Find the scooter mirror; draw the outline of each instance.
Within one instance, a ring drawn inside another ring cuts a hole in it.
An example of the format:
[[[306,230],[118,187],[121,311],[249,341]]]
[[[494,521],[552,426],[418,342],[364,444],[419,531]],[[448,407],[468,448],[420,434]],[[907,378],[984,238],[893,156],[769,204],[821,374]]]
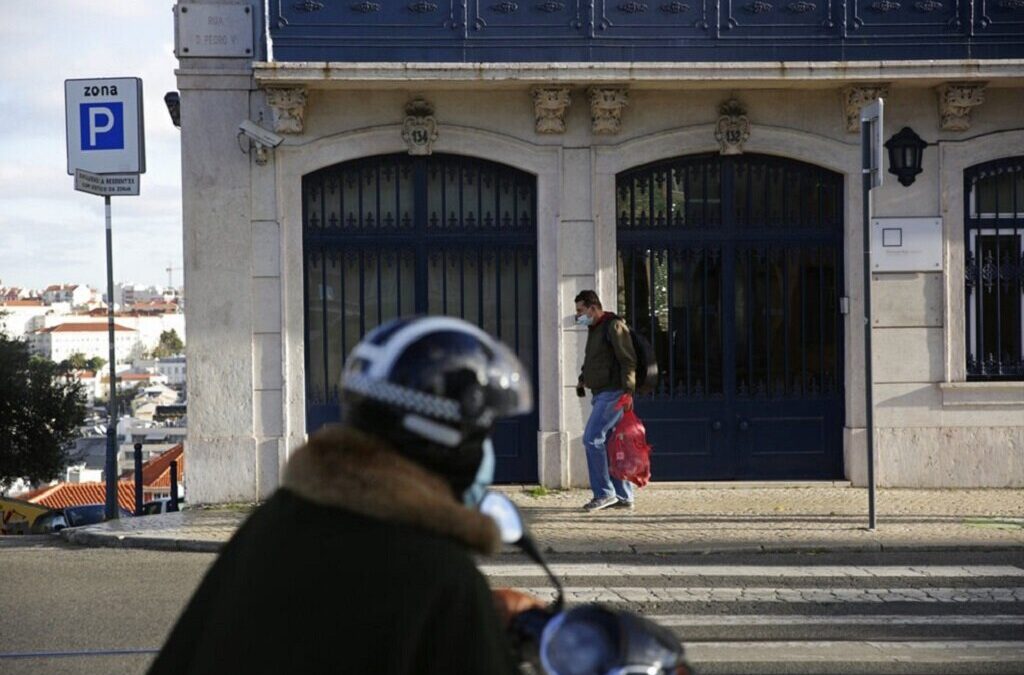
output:
[[[492,518],[499,528],[501,539],[503,543],[515,545],[541,566],[548,575],[557,592],[556,599],[552,606],[555,612],[560,611],[564,603],[564,594],[560,581],[551,571],[536,544],[527,531],[521,515],[517,507],[506,495],[495,492],[487,492],[481,501],[478,508],[480,512]]]
[[[522,518],[516,506],[506,495],[495,492],[488,492],[481,501],[479,509],[482,513],[492,518],[497,525],[499,529],[502,542],[508,544],[518,544],[524,537],[524,527]]]

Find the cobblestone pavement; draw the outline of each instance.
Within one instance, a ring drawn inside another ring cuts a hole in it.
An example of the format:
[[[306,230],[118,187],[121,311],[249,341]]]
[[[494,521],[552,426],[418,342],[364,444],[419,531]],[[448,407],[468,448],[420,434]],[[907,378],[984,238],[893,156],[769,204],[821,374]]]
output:
[[[644,553],[713,550],[750,550],[777,551],[820,548],[824,550],[947,547],[1024,547],[1024,490],[880,490],[877,497],[878,529],[867,530],[867,490],[847,487],[666,488],[654,486],[638,491],[636,510],[607,509],[593,514],[584,514],[579,509],[590,497],[589,491],[574,490],[533,497],[529,491],[516,491],[512,496],[523,509],[538,541],[558,552],[598,550]]]
[[[548,491],[512,486],[503,488],[523,510],[536,538],[548,552],[693,553],[722,551],[775,552],[810,550],[993,549],[1024,548],[1024,490],[928,490],[888,489],[878,491],[878,529],[867,530],[867,491],[848,487],[743,487],[739,488],[668,486],[655,485],[638,491],[636,510],[609,509],[588,515],[580,509],[590,496],[587,490]],[[235,532],[252,506],[192,509],[179,513],[131,519],[63,531],[67,540],[84,545],[121,546],[174,550],[214,551]]]

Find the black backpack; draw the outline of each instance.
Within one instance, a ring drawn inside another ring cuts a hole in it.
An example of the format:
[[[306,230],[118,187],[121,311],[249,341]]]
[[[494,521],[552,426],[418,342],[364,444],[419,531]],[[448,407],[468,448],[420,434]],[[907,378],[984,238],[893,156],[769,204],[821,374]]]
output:
[[[610,331],[612,322],[618,320],[623,322],[627,329],[630,336],[636,357],[635,377],[636,393],[641,394],[648,394],[653,393],[656,387],[659,374],[657,359],[652,345],[644,336],[629,328],[624,319],[614,314],[606,321],[605,336],[606,340],[611,343]]]

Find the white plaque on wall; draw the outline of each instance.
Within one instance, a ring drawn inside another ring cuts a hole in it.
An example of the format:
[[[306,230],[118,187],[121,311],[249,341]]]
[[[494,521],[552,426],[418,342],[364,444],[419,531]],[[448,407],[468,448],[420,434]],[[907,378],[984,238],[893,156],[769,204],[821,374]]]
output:
[[[208,4],[198,4],[192,3],[176,5],[176,55],[179,59],[190,57],[233,57],[252,58],[254,45],[252,8],[248,5]]]
[[[871,247],[871,268],[873,272],[934,272],[942,270],[942,218],[918,217],[914,218],[872,218]]]

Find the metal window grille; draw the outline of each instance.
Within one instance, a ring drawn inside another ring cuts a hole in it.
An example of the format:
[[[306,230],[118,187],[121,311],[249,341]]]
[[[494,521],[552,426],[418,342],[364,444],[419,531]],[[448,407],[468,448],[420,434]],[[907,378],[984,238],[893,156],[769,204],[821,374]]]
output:
[[[832,398],[842,391],[842,337],[838,300],[841,293],[843,200],[841,175],[810,165],[760,154],[725,159],[717,154],[684,157],[632,169],[617,177],[618,312],[654,345],[661,375],[654,398],[734,399]]]
[[[456,316],[475,324],[512,347],[527,367],[533,368],[536,351],[536,178],[528,173],[485,160],[436,153],[426,158],[403,155],[374,156],[325,168],[303,177],[303,209],[306,305],[306,373],[307,405],[336,404],[344,358],[368,331],[393,318],[417,313]]]
[[[1024,380],[1024,156],[995,161],[969,168],[965,173],[965,274],[967,365],[967,380]]]

